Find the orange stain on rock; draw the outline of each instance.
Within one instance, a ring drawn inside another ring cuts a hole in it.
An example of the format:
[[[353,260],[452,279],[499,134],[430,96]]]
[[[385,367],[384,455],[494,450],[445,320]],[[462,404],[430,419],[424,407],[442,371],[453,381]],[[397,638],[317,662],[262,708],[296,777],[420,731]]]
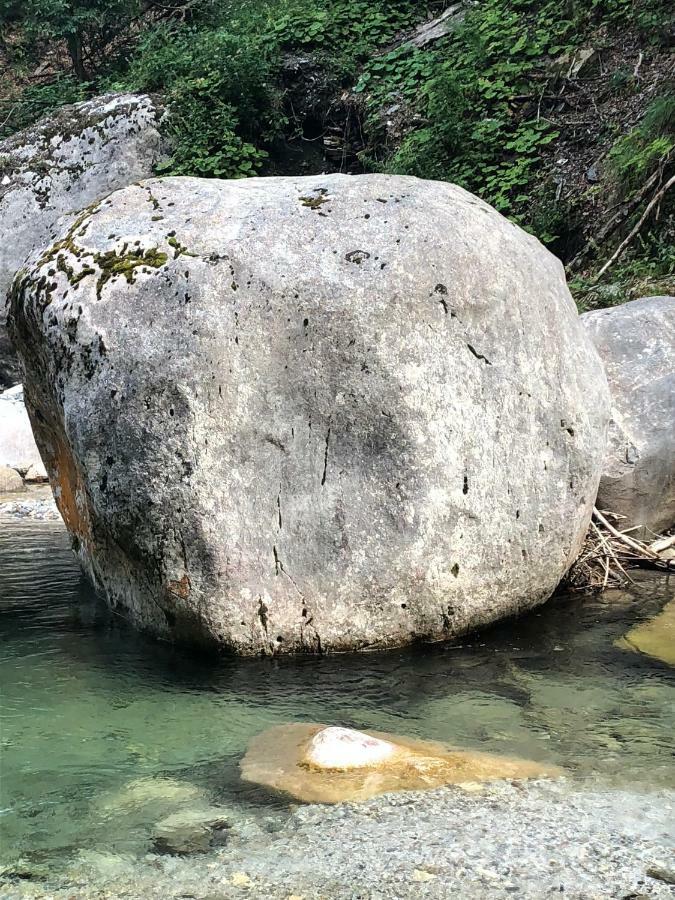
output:
[[[188,575],[184,574],[180,580],[169,581],[167,586],[168,592],[182,599],[187,599],[190,592],[190,583]]]

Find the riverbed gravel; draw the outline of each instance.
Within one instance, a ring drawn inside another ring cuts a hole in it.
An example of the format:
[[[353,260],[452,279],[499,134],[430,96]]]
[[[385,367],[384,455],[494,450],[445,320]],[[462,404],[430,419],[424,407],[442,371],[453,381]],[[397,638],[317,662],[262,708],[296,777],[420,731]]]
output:
[[[20,494],[0,494],[0,520],[4,517],[8,519],[32,519],[44,521],[62,521],[49,485],[27,485],[27,492]]]
[[[269,818],[233,824],[225,846],[205,854],[184,857],[150,854],[138,860],[99,853],[82,853],[65,874],[41,883],[7,876],[0,896],[9,900],[32,898],[99,898],[226,900],[249,897],[279,900],[411,900],[419,898],[459,898],[463,900],[560,897],[581,900],[668,898],[675,897],[675,791],[665,790],[646,794],[579,784],[563,779],[555,782],[505,783],[446,788],[428,792],[384,795],[360,804],[298,806],[284,822]]]

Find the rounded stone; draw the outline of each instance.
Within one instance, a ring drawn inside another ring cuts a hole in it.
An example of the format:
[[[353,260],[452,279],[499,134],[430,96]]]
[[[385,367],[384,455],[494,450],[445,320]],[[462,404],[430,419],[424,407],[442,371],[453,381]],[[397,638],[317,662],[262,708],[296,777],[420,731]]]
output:
[[[9,493],[22,492],[26,490],[25,485],[21,476],[15,469],[0,464],[0,494],[5,493]]]
[[[15,275],[32,251],[43,249],[50,244],[65,221],[72,222],[79,211],[113,191],[150,175],[155,164],[162,158],[163,148],[158,125],[164,113],[148,95],[108,93],[83,102],[62,107],[52,112],[35,124],[0,141],[0,176],[0,218],[2,222],[2,240],[0,244],[0,297],[4,297]],[[13,385],[21,381],[21,371],[6,329],[5,305],[0,301],[0,387]]]
[[[562,776],[562,769],[541,763],[476,751],[451,748],[437,742],[381,733],[368,733],[308,723],[289,723],[275,726],[253,738],[240,765],[242,780],[286,793],[304,802],[333,803],[360,801],[387,792],[431,789],[446,784],[458,784],[472,791],[477,784],[502,779],[521,779]],[[316,748],[322,745],[328,749],[317,764]],[[335,745],[341,741],[348,745],[347,751]]]
[[[632,535],[648,539],[675,526],[675,297],[656,296],[639,299],[613,308],[585,313],[581,320],[598,351],[606,369],[612,400],[608,447],[597,498],[598,508],[620,515],[619,527],[623,530],[631,529]]]
[[[600,361],[578,318],[560,263],[537,241],[460,187],[404,177],[331,175],[306,178],[257,178],[232,182],[186,178],[151,179],[116,192],[82,215],[14,284],[9,324],[26,370],[26,398],[57,501],[89,575],[111,605],[163,638],[213,644],[244,654],[341,651],[446,639],[536,606],[548,598],[579,551],[596,494],[609,414],[608,390]]]

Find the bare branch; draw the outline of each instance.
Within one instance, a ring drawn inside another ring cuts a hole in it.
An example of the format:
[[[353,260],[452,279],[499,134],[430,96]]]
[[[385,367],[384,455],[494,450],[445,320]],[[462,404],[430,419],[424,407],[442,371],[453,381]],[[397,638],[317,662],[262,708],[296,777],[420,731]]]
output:
[[[622,254],[633,239],[639,232],[652,210],[663,198],[667,192],[675,183],[675,174],[654,195],[637,223],[607,262],[602,267],[596,276],[595,281],[598,281],[602,276],[610,267]]]

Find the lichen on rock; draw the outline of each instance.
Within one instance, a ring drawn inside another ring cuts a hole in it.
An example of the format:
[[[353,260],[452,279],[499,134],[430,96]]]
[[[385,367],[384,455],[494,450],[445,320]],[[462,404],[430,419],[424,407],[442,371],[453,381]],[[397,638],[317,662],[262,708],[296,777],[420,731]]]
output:
[[[0,244],[0,299],[4,297],[15,275],[30,254],[47,246],[64,224],[75,219],[81,210],[115,190],[149,175],[164,153],[159,124],[164,114],[163,107],[148,95],[107,94],[87,101],[61,108],[26,130],[0,142],[0,213],[2,237]],[[9,386],[21,380],[18,364],[6,330],[4,302],[0,301],[0,386]]]
[[[596,353],[581,326],[559,262],[536,241],[473,196],[454,186],[397,176],[256,178],[233,182],[184,178],[151,179],[110,195],[65,227],[52,247],[35,255],[13,286],[10,325],[26,369],[26,395],[41,450],[85,570],[112,606],[161,638],[214,646],[245,655],[347,651],[447,639],[536,606],[549,597],[577,553],[590,517],[604,451],[609,407],[606,380]],[[327,199],[318,210],[302,201],[316,196]]]

